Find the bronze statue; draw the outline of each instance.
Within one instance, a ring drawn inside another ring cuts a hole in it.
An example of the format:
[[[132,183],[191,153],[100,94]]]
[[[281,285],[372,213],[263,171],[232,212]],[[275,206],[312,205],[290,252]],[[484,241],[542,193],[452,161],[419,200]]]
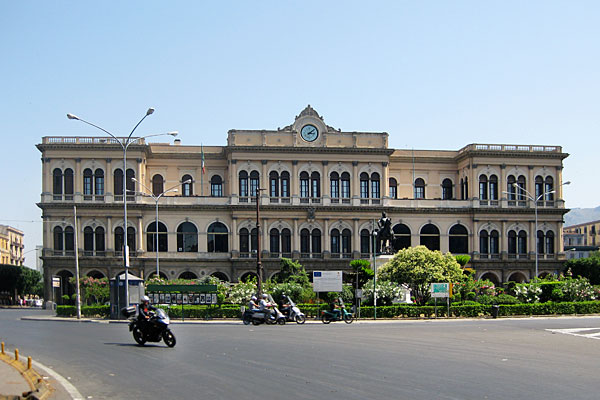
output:
[[[382,212],[382,216],[378,221],[377,242],[377,251],[382,254],[392,254],[392,241],[393,237],[392,228],[392,223],[390,218],[388,218],[385,212]]]

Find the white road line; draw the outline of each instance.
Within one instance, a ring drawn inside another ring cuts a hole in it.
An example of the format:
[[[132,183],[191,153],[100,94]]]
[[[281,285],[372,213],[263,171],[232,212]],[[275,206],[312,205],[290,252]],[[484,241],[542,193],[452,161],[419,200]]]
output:
[[[43,370],[46,374],[50,376],[60,383],[69,394],[73,400],[83,400],[84,398],[80,393],[69,381],[52,369],[32,359],[32,363],[36,369]]]
[[[547,329],[545,330],[554,333],[558,333],[570,335],[592,339],[600,339],[600,332],[597,332],[600,328],[570,328],[568,329]],[[596,331],[593,333],[585,333],[590,331]]]

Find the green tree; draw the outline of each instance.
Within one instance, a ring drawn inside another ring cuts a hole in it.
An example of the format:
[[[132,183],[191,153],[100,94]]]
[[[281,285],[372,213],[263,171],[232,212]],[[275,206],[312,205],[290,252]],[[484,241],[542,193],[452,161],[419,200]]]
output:
[[[588,258],[574,259],[569,260],[565,263],[564,272],[566,273],[570,268],[573,277],[587,278],[592,285],[600,285],[600,252],[594,252]]]
[[[304,268],[298,261],[294,261],[288,258],[281,258],[280,265],[280,272],[274,276],[273,281],[276,283],[294,283],[298,284],[303,287],[307,287],[311,285],[309,277]]]
[[[460,265],[456,260],[453,255],[449,253],[443,254],[439,251],[432,251],[423,246],[418,246],[400,250],[393,258],[380,269],[380,279],[388,280],[402,284],[407,284],[411,290],[416,302],[421,305],[426,304],[430,297],[430,284],[436,282],[445,282],[454,283],[462,281],[464,276]]]
[[[372,279],[374,275],[374,271],[370,268],[371,264],[368,260],[358,259],[350,261],[350,267],[356,272],[358,281],[358,286],[359,288],[364,286],[366,282]]]

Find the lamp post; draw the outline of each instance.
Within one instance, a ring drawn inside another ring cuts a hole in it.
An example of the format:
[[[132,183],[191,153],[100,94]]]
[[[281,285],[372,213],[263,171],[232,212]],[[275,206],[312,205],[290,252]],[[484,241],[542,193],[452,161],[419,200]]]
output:
[[[124,215],[124,249],[123,253],[124,257],[125,275],[125,296],[127,300],[127,306],[129,306],[128,267],[129,269],[129,250],[127,240],[127,197],[126,192],[127,150],[130,145],[148,137],[168,135],[173,136],[177,136],[178,132],[177,131],[159,134],[154,134],[136,138],[131,138],[136,129],[146,117],[154,113],[154,108],[149,108],[144,116],[134,127],[130,133],[126,138],[118,138],[110,132],[99,126],[78,117],[78,116],[68,113],[67,118],[71,120],[77,120],[96,128],[104,132],[113,138],[115,142],[121,146],[123,150],[123,193]]]
[[[156,204],[155,230],[155,238],[156,266],[156,276],[160,278],[159,261],[159,251],[158,228],[158,206],[160,198],[167,193],[172,192],[177,192],[179,184],[176,185],[164,191],[158,195],[154,195],[151,190],[142,183],[135,178],[131,178],[132,181],[137,183],[149,192],[147,193],[141,193],[145,196],[150,197],[154,199]],[[193,180],[189,179],[180,184],[189,184]]]
[[[377,313],[377,289],[376,285],[377,275],[377,264],[376,253],[377,249],[376,246],[376,242],[378,231],[375,227],[375,219],[372,222],[372,239],[373,247],[372,245],[373,261],[373,269],[374,273],[373,280],[373,290],[374,312],[374,318],[376,321]]]
[[[516,183],[513,183],[512,186],[518,191],[517,196],[523,196],[534,202],[535,220],[535,230],[534,234],[535,240],[535,279],[539,278],[538,277],[539,255],[539,246],[537,242],[538,220],[538,201],[548,194],[552,194],[556,193],[556,190],[545,191],[538,195],[537,197],[532,195],[531,193]],[[568,181],[561,184],[560,186],[568,185],[572,182]],[[502,193],[511,194],[514,193],[504,192]]]
[[[256,218],[257,240],[257,291],[258,295],[262,294],[262,273],[263,269],[261,261],[261,244],[260,237],[261,239],[260,228],[260,192],[266,190],[257,187],[256,192]]]

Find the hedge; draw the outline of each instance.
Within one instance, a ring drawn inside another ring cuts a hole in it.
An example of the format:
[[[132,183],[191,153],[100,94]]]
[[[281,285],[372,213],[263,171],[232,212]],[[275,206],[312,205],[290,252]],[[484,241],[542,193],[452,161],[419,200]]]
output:
[[[103,317],[107,318],[110,313],[110,305],[100,305],[96,306],[81,306],[81,315],[87,317]],[[76,307],[72,306],[58,305],[56,311],[57,316],[64,317],[69,317],[76,316]]]

